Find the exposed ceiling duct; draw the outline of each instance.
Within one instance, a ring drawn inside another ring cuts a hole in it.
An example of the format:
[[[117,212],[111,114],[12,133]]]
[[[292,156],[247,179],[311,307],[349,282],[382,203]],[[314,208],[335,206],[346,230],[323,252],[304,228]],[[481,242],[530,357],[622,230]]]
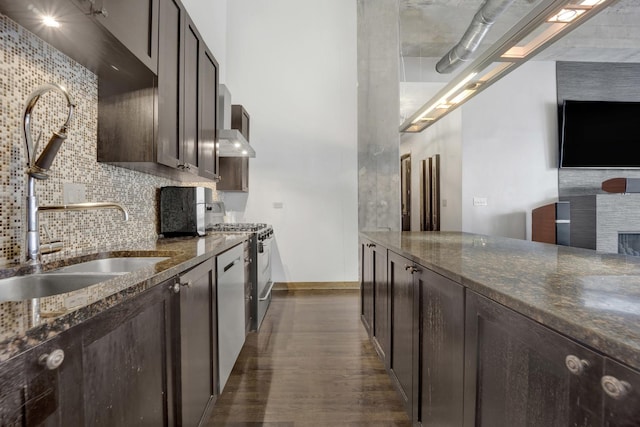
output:
[[[462,63],[468,59],[478,47],[483,39],[490,29],[492,25],[496,20],[515,0],[486,0],[476,13],[464,34],[458,43],[446,54],[440,60],[436,65],[436,71],[440,73],[450,73]],[[536,0],[526,0],[531,3]]]

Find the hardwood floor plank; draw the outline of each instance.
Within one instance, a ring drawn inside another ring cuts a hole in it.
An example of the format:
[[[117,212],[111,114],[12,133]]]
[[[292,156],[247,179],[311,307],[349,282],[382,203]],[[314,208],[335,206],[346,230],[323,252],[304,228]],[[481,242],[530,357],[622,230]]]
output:
[[[206,426],[211,427],[223,426],[234,427],[250,426],[281,427],[304,426],[407,427],[411,424],[384,368],[376,354],[359,319],[359,292],[355,290],[274,291],[272,303],[259,333],[250,333],[235,366]]]

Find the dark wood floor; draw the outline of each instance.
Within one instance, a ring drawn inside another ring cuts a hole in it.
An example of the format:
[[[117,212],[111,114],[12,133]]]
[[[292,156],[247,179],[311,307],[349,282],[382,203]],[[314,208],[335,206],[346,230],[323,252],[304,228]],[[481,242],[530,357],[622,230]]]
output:
[[[382,363],[378,358],[359,319],[359,295],[357,290],[335,290],[329,291],[274,291],[272,303],[259,333],[250,334],[224,390],[217,402],[207,426],[411,426]]]

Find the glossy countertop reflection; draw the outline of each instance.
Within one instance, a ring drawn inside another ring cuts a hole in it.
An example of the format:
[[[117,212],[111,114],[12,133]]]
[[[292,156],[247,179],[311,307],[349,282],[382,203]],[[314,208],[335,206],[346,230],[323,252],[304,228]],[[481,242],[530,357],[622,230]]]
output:
[[[547,244],[515,239],[456,232],[362,232],[362,236],[451,279],[474,291],[510,308],[584,344],[640,370],[640,257],[597,252],[592,250]]]
[[[41,320],[35,325],[30,312],[32,305],[31,300],[0,302],[0,362],[41,343],[115,305],[168,280],[212,257],[240,244],[248,238],[248,233],[210,233],[204,237],[189,237],[161,238],[113,247],[108,250],[75,256],[48,260],[43,267],[45,271],[96,259],[116,257],[158,256],[168,258],[162,261],[87,287],[72,292],[44,297],[38,299]],[[0,278],[4,278],[32,273],[27,266],[18,266],[0,270]]]

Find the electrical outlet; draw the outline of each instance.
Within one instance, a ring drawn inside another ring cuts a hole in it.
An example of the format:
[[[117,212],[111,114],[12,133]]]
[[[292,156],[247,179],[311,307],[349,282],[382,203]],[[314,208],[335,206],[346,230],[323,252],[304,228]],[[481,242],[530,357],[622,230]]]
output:
[[[473,200],[473,206],[486,206],[488,205],[488,201],[486,197],[474,197]]]
[[[63,183],[63,202],[65,205],[70,204],[81,203],[86,202],[86,185],[78,183]]]

